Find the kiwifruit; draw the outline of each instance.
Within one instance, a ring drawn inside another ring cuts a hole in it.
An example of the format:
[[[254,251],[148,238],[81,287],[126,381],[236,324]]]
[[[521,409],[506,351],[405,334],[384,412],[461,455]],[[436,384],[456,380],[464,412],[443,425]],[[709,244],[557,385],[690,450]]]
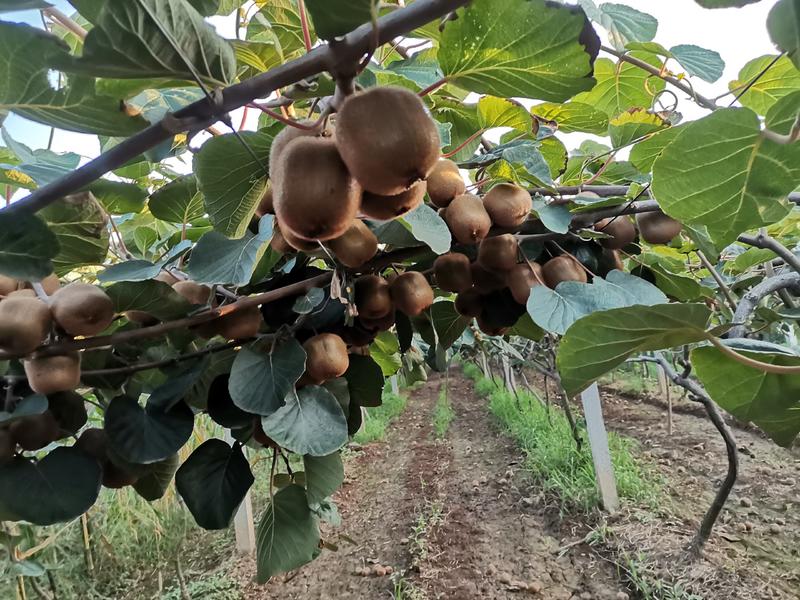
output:
[[[86,423],[88,419],[88,415],[83,397],[79,394],[73,391],[54,393],[48,396],[49,409],[57,421],[62,432],[66,432],[72,435],[76,434]]]
[[[476,317],[480,315],[483,307],[482,296],[478,291],[471,289],[458,294],[455,301],[455,308],[458,313],[466,317]]]
[[[133,310],[122,313],[130,321],[145,326],[151,326],[156,324],[160,321],[152,315],[146,312],[137,310]]]
[[[325,138],[298,138],[287,145],[277,166],[278,176],[274,181],[274,202],[275,212],[285,236],[288,231],[306,240],[329,240],[344,234],[356,216],[360,205],[361,190],[342,160],[333,140]]]
[[[471,263],[471,275],[474,287],[479,293],[484,294],[506,287],[505,277],[505,273],[501,271],[491,270],[486,269],[477,262]]]
[[[633,242],[636,238],[636,229],[629,217],[622,215],[617,217],[607,218],[597,222],[594,226],[595,230],[611,236],[611,238],[606,238],[598,240],[601,246],[608,249],[621,249]]]
[[[51,296],[57,292],[61,287],[60,281],[58,277],[54,274],[50,274],[39,282],[41,284],[42,288],[47,295]],[[28,288],[32,288],[32,283],[27,283],[25,287]]]
[[[376,255],[378,248],[378,240],[374,233],[359,219],[355,219],[343,235],[331,240],[327,244],[339,262],[350,268],[358,268]]]
[[[317,241],[311,241],[303,239],[295,235],[288,229],[284,228],[280,232],[283,238],[288,245],[296,251],[306,252],[307,253],[316,251],[321,249]]]
[[[297,127],[287,126],[278,133],[273,140],[270,147],[269,166],[270,179],[274,181],[278,174],[279,168],[278,164],[280,159],[291,142],[299,138],[306,137],[318,137],[322,132],[321,126],[313,129],[306,128],[314,122],[307,120],[303,120],[298,122],[301,126],[307,126],[303,128]],[[271,187],[268,191],[272,191]]]
[[[523,305],[527,304],[532,287],[543,284],[543,276],[541,266],[537,263],[532,263],[524,262],[514,266],[507,274],[506,281],[515,301]]]
[[[389,284],[382,276],[366,274],[356,279],[355,284],[355,303],[361,318],[370,319],[381,319],[391,312],[393,307]]]
[[[205,285],[199,284],[193,281],[187,280],[174,283],[172,287],[177,293],[183,297],[193,305],[208,305],[211,298],[211,288]]]
[[[378,330],[367,328],[359,318],[354,322],[352,326],[344,326],[336,328],[335,332],[344,342],[348,346],[362,346],[371,344],[377,336]],[[309,380],[308,384],[317,384],[322,382],[319,380]]]
[[[292,246],[288,244],[280,229],[277,225],[274,228],[272,238],[270,242],[270,247],[275,251],[281,254],[287,254],[292,253],[296,250]]]
[[[517,185],[506,183],[502,183],[492,188],[485,196],[483,202],[493,224],[500,227],[516,227],[522,224],[528,217],[532,207],[532,200],[529,192]]]
[[[346,344],[338,335],[330,333],[322,333],[308,339],[303,345],[306,352],[306,372],[313,381],[322,382],[339,377],[345,373],[349,366],[349,361]]]
[[[480,198],[471,194],[463,194],[455,197],[446,210],[444,219],[456,239],[463,244],[474,244],[484,239],[487,235],[492,225],[492,221]]]
[[[598,260],[598,270],[595,272],[601,277],[605,277],[610,271],[615,270],[624,271],[625,269],[619,251],[616,250],[604,249]]]
[[[24,288],[22,289],[18,289],[11,292],[7,296],[7,298],[23,297],[30,298],[36,298],[38,297],[36,293],[33,289]]]
[[[390,293],[395,305],[400,311],[409,316],[417,316],[434,303],[434,293],[430,285],[425,277],[421,272],[410,271],[398,276],[390,285]]]
[[[114,309],[112,301],[101,289],[85,283],[75,282],[59,290],[51,297],[50,306],[53,317],[60,327],[69,334],[75,336],[92,336],[98,334],[110,325],[114,317]]]
[[[216,423],[228,429],[248,426],[252,420],[252,414],[246,412],[236,406],[229,392],[229,386],[230,374],[224,374],[218,376],[214,379],[209,387],[207,398],[206,410],[210,418]]]
[[[37,348],[44,340],[49,333],[52,320],[50,308],[46,304],[37,298],[23,297],[11,297],[0,301],[0,349],[16,354],[28,354]]]
[[[229,340],[242,340],[251,338],[257,335],[263,322],[262,316],[258,306],[252,306],[232,312],[198,327],[200,334],[206,337],[212,337],[215,335],[219,335]]]
[[[9,431],[14,440],[23,450],[30,451],[38,450],[57,440],[60,436],[60,429],[58,423],[53,415],[49,410],[45,410],[43,413],[24,417],[12,423],[9,427]]]
[[[455,197],[466,193],[466,185],[462,176],[456,163],[448,159],[440,159],[436,164],[428,177],[428,184],[427,189],[429,198],[434,205],[441,208],[447,207]]]
[[[422,100],[413,92],[404,88],[390,86],[374,87],[348,97],[337,114],[336,129],[336,142],[342,157],[350,172],[364,189],[375,194],[392,196],[399,194],[420,180],[426,179],[435,166],[440,154],[440,140],[437,126],[427,112]]]
[[[258,217],[262,217],[268,214],[274,214],[273,191],[270,186],[264,193],[256,209],[255,213]]]
[[[682,228],[682,224],[678,221],[668,216],[660,211],[640,213],[636,214],[636,222],[641,238],[645,241],[651,244],[667,244],[681,232]]]
[[[269,437],[264,431],[261,422],[261,418],[258,417],[254,419],[253,434],[253,440],[265,447],[268,447],[274,449],[278,449],[281,447]]]
[[[504,234],[499,236],[488,237],[481,242],[479,248],[477,261],[484,269],[492,271],[496,270],[505,271],[511,270],[517,263],[519,251],[519,247],[516,237],[511,234]]]
[[[109,448],[107,435],[104,429],[90,428],[83,431],[76,442],[75,447],[96,459],[102,468],[102,486],[111,489],[119,489],[133,484],[139,479],[136,474],[120,465],[113,463],[109,457]]]
[[[397,218],[415,209],[423,202],[428,184],[424,181],[419,181],[406,190],[391,196],[376,195],[365,191],[362,196],[360,210],[362,214],[369,218],[383,221]]]
[[[519,319],[526,311],[526,306],[517,302],[508,287],[485,294],[482,299],[483,307],[481,314],[482,320],[492,326],[503,327],[511,327],[515,325]]]
[[[587,274],[580,264],[574,259],[566,255],[562,255],[553,258],[546,262],[542,268],[542,275],[545,283],[549,288],[553,289],[560,283],[564,281],[575,281],[585,283],[587,282]]]
[[[13,438],[8,429],[0,429],[0,466],[5,465],[13,459],[16,447],[16,443]]]
[[[365,329],[378,332],[387,331],[396,323],[396,314],[395,310],[392,310],[384,316],[380,318],[371,319],[367,318],[359,317],[358,321],[362,324]]]
[[[162,269],[154,279],[154,280],[166,283],[171,286],[172,285],[180,280],[168,271]]]
[[[470,289],[473,285],[469,259],[465,254],[451,252],[440,256],[434,262],[433,267],[437,285],[442,290],[450,292],[463,292]]]
[[[23,361],[25,373],[28,380],[28,384],[34,392],[46,395],[73,390],[77,388],[80,382],[81,369],[80,364],[80,355],[77,351],[65,355],[42,357],[36,357]]]
[[[12,292],[18,289],[19,285],[18,281],[12,278],[0,274],[0,296],[6,296]]]
[[[371,356],[370,348],[367,344],[366,346],[352,347],[350,349],[350,354],[353,355],[364,356],[368,357]]]
[[[494,324],[488,321],[484,316],[480,315],[476,317],[476,321],[480,330],[485,334],[491,336],[501,336],[506,334],[510,328]]]

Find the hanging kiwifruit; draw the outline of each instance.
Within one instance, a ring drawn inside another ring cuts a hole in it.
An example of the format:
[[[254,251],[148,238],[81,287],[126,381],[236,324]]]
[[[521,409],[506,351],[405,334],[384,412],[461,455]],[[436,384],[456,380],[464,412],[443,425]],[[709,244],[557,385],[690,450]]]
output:
[[[16,354],[27,354],[33,351],[44,341],[50,330],[52,320],[50,308],[38,298],[22,297],[11,297],[0,301],[0,349]]]
[[[476,321],[480,330],[485,334],[489,336],[500,336],[504,335],[509,331],[509,327],[497,325],[486,319],[483,315],[476,316]]]
[[[287,229],[282,229],[280,233],[287,244],[296,251],[299,251],[308,253],[320,250],[319,242],[315,241],[311,241],[300,238]]]
[[[668,216],[660,211],[638,213],[636,216],[636,222],[641,238],[645,241],[651,244],[667,244],[681,232],[682,228],[682,224],[678,221]]]
[[[597,222],[594,226],[595,230],[611,236],[610,238],[605,238],[598,240],[601,246],[608,249],[620,249],[625,247],[631,243],[636,239],[636,229],[629,217],[622,215],[617,217],[607,218]]]
[[[383,221],[397,218],[415,209],[423,202],[428,184],[424,181],[419,181],[406,190],[396,195],[388,196],[378,195],[365,191],[362,197],[360,210],[363,215],[369,218]]]
[[[289,245],[276,222],[270,244],[271,249],[281,254],[289,254],[294,252],[296,250],[290,245]]]
[[[211,288],[205,285],[199,284],[193,281],[187,280],[176,282],[172,287],[173,289],[190,303],[194,305],[199,305],[203,306],[208,305],[211,299]]]
[[[103,429],[90,428],[83,431],[76,442],[75,447],[92,457],[101,465],[103,474],[102,481],[103,486],[110,489],[118,489],[135,484],[139,477],[131,471],[112,462],[109,456],[109,447],[107,435]]]
[[[145,326],[151,326],[160,323],[158,319],[152,315],[146,312],[137,310],[133,310],[122,313],[130,322]]]
[[[428,177],[428,194],[431,201],[434,205],[440,208],[447,207],[455,197],[466,193],[466,184],[460,172],[457,164],[451,160],[447,159],[441,159],[436,164],[434,168]]]
[[[84,283],[76,282],[58,290],[51,298],[50,307],[54,319],[61,328],[69,334],[75,336],[92,336],[98,334],[110,325],[114,317],[114,309],[112,301],[100,288]]]
[[[352,326],[343,326],[335,328],[335,333],[340,337],[347,346],[361,346],[371,344],[377,336],[378,331],[373,329],[368,329],[359,319],[354,322]],[[308,380],[306,384],[311,384],[320,383],[320,380],[314,380],[307,376]]]
[[[479,293],[484,294],[506,287],[505,276],[505,272],[501,271],[486,269],[477,262],[471,263],[471,275],[474,287]]]
[[[81,373],[80,362],[80,355],[77,351],[65,355],[42,357],[34,357],[23,362],[28,384],[34,392],[45,395],[74,390],[79,386]]]
[[[13,438],[8,429],[2,428],[4,429],[0,429],[0,466],[7,464],[13,459],[15,451],[16,443]]]
[[[30,298],[36,298],[38,297],[36,293],[33,289],[25,288],[15,290],[8,294],[7,298],[23,297]]]
[[[492,237],[488,237],[481,242],[479,248],[477,261],[484,269],[492,271],[496,270],[505,271],[511,270],[517,263],[519,251],[519,247],[516,237],[511,234],[503,234],[503,235]]]
[[[48,395],[48,403],[49,409],[58,423],[62,433],[66,432],[71,435],[75,434],[86,424],[88,417],[84,399],[81,395],[73,391],[67,391]]]
[[[306,137],[318,137],[322,132],[322,125],[312,128],[308,128],[315,123],[308,120],[302,120],[297,123],[303,127],[286,126],[276,135],[272,142],[270,147],[269,164],[269,171],[273,186],[279,170],[278,164],[280,159],[291,142],[299,138]],[[271,187],[268,191],[272,191]]]
[[[374,233],[359,219],[355,219],[343,235],[331,240],[327,244],[339,262],[350,268],[358,268],[376,255],[378,248],[378,240]]]
[[[390,285],[391,296],[397,309],[409,316],[417,316],[434,303],[434,293],[426,278],[422,273],[411,271],[398,276]]]
[[[491,219],[480,198],[471,194],[463,194],[456,197],[446,209],[444,219],[456,239],[463,244],[474,244],[484,239],[487,235],[492,225]]]
[[[60,438],[60,429],[58,423],[53,415],[48,409],[42,413],[24,417],[12,423],[9,427],[9,431],[12,437],[15,441],[23,450],[30,451],[39,450]]]
[[[384,317],[392,311],[393,305],[391,297],[389,284],[384,278],[377,275],[366,274],[359,277],[355,282],[355,301],[360,317],[367,319],[379,319]]]
[[[338,335],[330,333],[323,333],[308,339],[303,345],[306,352],[306,372],[311,379],[321,383],[341,376],[348,370],[349,362],[346,343]]]
[[[618,250],[604,249],[599,258],[596,274],[604,278],[610,271],[615,270],[624,271],[625,267]]]
[[[342,157],[350,172],[364,189],[375,194],[387,196],[399,194],[420,180],[426,179],[435,166],[440,154],[440,140],[437,126],[427,112],[422,100],[413,92],[404,88],[390,86],[386,87],[374,87],[348,97],[337,114],[336,129],[336,142]]]
[[[482,296],[478,291],[471,289],[458,294],[455,301],[455,308],[458,313],[466,317],[476,317],[481,314],[483,307]]]
[[[162,269],[154,279],[154,280],[166,283],[171,286],[181,280],[168,271]]]
[[[281,225],[284,235],[289,231],[297,236],[307,240],[329,240],[344,234],[356,216],[360,205],[361,191],[339,155],[335,141],[327,138],[297,138],[285,147],[277,166],[279,176],[274,180],[274,201],[275,213]]]
[[[529,192],[517,185],[506,183],[502,183],[492,188],[485,196],[483,202],[493,224],[500,227],[516,227],[522,224],[527,219],[532,208],[532,200]]]
[[[18,289],[19,285],[18,281],[12,278],[0,274],[0,296],[6,296],[14,291]]]
[[[216,377],[211,383],[208,390],[206,406],[206,410],[209,417],[216,423],[226,428],[230,429],[248,426],[252,420],[252,414],[245,412],[234,403],[229,391],[230,374],[223,374]]]
[[[375,332],[388,331],[396,322],[396,315],[395,310],[392,310],[382,317],[372,319],[359,316],[358,322],[366,329],[370,331],[377,331]]]
[[[451,252],[440,256],[435,261],[433,266],[437,287],[444,291],[460,293],[470,289],[473,285],[469,258],[465,254]]]
[[[274,214],[273,191],[271,187],[266,190],[262,196],[256,209],[255,213],[258,217],[262,217],[268,214]]]
[[[51,296],[57,292],[61,287],[60,281],[58,277],[54,274],[50,274],[39,282],[42,288],[47,295]],[[33,287],[31,283],[28,283],[24,286],[27,288],[32,288]]]
[[[263,322],[260,310],[258,306],[250,306],[233,312],[199,326],[198,329],[199,333],[205,337],[211,337],[218,335],[229,340],[244,340],[254,337],[258,334]]]
[[[537,263],[532,263],[524,262],[514,266],[507,274],[506,281],[515,301],[520,304],[526,305],[532,288],[537,285],[542,285],[543,280],[542,267]]]
[[[576,259],[566,255],[562,255],[553,258],[546,262],[542,269],[542,274],[545,284],[553,290],[559,283],[565,281],[575,281],[585,283],[587,282],[587,275],[585,271]]]

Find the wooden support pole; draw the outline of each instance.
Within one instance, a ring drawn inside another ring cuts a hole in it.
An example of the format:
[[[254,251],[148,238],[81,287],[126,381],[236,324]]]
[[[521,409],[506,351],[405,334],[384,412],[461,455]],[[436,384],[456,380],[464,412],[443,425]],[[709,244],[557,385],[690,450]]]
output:
[[[607,512],[615,512],[619,507],[619,501],[613,468],[610,453],[607,433],[604,422],[598,385],[594,383],[581,394],[591,451],[596,474],[596,479],[602,505]]]
[[[237,553],[244,555],[251,555],[255,553],[256,547],[256,540],[251,494],[249,490],[234,517],[234,525]],[[225,431],[225,441],[232,444],[234,440],[229,431]],[[242,448],[245,453],[247,448]]]
[[[659,385],[662,398],[666,398],[668,409],[668,435],[672,437],[673,431],[673,409],[668,376],[667,375],[663,367],[659,363],[658,368],[658,373]]]

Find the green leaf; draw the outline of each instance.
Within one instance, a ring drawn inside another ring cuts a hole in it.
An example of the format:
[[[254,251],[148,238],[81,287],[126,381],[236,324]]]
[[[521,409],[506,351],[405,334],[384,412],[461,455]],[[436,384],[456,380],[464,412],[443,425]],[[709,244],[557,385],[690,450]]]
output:
[[[567,207],[563,205],[549,204],[540,198],[535,198],[533,202],[533,207],[542,223],[548,230],[558,233],[567,233],[571,223],[572,215]]]
[[[108,254],[109,242],[106,213],[90,192],[80,192],[65,197],[51,204],[38,213],[47,222],[50,229],[58,239],[60,250],[53,260],[54,270],[59,274],[66,273],[79,267],[102,264]]]
[[[23,520],[42,526],[70,520],[84,513],[96,502],[99,493],[102,474],[99,463],[81,450],[73,447],[58,447],[37,462],[19,456],[0,468],[0,512],[13,514],[17,520]]]
[[[558,350],[557,365],[565,391],[571,397],[577,394],[602,375],[610,371],[638,352],[653,351],[701,341],[707,338],[705,327],[712,312],[703,304],[661,304],[653,306],[634,306],[597,312],[581,318],[572,325],[562,339]]]
[[[3,0],[0,4],[0,13],[31,9],[41,9],[51,7],[51,4],[42,0]]]
[[[476,105],[468,105],[458,102],[436,97],[434,100],[436,104],[432,111],[435,119],[440,122],[451,125],[450,134],[450,143],[443,146],[442,151],[446,153],[452,152],[462,144],[467,143],[464,147],[454,154],[451,159],[457,162],[464,161],[473,156],[480,143],[480,137],[475,137],[470,143],[465,142],[480,129]]]
[[[177,471],[175,479],[178,492],[198,524],[205,529],[210,530],[224,529],[229,526],[235,513],[254,481],[252,472],[239,444],[235,443],[232,448],[228,443],[218,439],[209,439],[194,450],[190,456]]]
[[[148,204],[150,211],[156,218],[173,223],[189,223],[204,216],[205,210],[202,194],[199,193],[197,181],[194,175],[186,175],[178,178],[162,187],[151,195]]]
[[[673,46],[669,51],[672,55],[686,71],[690,75],[696,76],[705,81],[712,83],[716,81],[724,74],[725,63],[719,53],[695,45],[685,44]]]
[[[583,44],[593,47],[596,42],[596,34],[587,25],[582,9],[536,0],[473,0],[467,8],[459,12],[459,18],[447,24],[442,35],[438,56],[444,74],[451,83],[471,92],[509,97],[523,97],[562,102],[579,92],[590,89],[594,83],[592,76],[592,57]]]
[[[787,56],[782,56],[770,67],[770,63],[774,60],[774,56],[767,55],[749,61],[740,71],[737,79],[729,82],[729,90],[738,92],[740,87],[745,86],[758,76],[764,69],[769,68],[739,99],[740,104],[764,116],[771,106],[779,99],[797,90],[800,86],[800,72]]]
[[[424,51],[415,54],[407,59],[391,62],[386,68],[386,70],[405,78],[413,82],[421,89],[427,88],[442,79],[444,75],[438,62],[431,53]]]
[[[58,66],[65,70],[86,73],[99,77],[130,79],[157,77],[186,80],[193,80],[195,74],[206,83],[214,86],[230,84],[236,76],[236,62],[233,49],[203,18],[186,0],[133,0],[123,3],[106,3],[98,16],[96,25],[86,37],[82,56],[63,61]]]
[[[244,235],[266,188],[266,172],[270,147],[274,137],[272,133],[263,130],[258,132],[239,132],[240,140],[235,134],[228,134],[212,138],[203,145],[200,152],[194,156],[194,170],[200,190],[204,196],[205,206],[212,223],[219,232],[231,237],[240,237]],[[250,154],[244,144],[250,147],[259,159],[257,162]]]
[[[328,40],[341,36],[355,29],[360,25],[371,20],[372,8],[376,0],[341,0],[334,2],[327,0],[306,0],[306,6],[313,21],[316,32],[322,38]]]
[[[653,192],[663,210],[675,219],[693,225],[705,225],[712,240],[722,247],[734,241],[740,233],[779,221],[791,210],[785,199],[800,179],[800,145],[780,145],[766,138],[761,134],[759,119],[751,110],[731,108],[719,110],[686,126],[675,140],[666,147],[653,166]]]
[[[382,402],[382,392],[384,384],[384,377],[382,369],[371,357],[352,354],[349,357],[349,367],[344,376],[347,381],[350,397],[358,402],[359,406],[372,407],[380,406]]]
[[[396,373],[402,366],[402,361],[400,351],[400,344],[397,336],[391,332],[386,331],[378,333],[378,335],[370,346],[370,356],[380,367],[385,378]]]
[[[0,212],[0,273],[16,279],[38,281],[53,273],[53,259],[58,255],[60,247],[58,238],[39,217],[23,212]]]
[[[800,112],[800,89],[778,100],[767,112],[765,119],[765,124],[767,128],[777,133],[786,135],[789,134]]]
[[[309,454],[315,456],[323,456],[336,451],[347,441],[347,422],[343,411],[337,399],[326,389],[318,386],[308,386],[290,392],[286,399],[286,404],[271,415],[262,419],[262,426],[266,434],[282,447],[299,454]]]
[[[742,7],[746,5],[755,3],[761,0],[694,0],[704,8],[710,9],[714,9],[736,7]]]
[[[714,346],[695,348],[691,354],[691,362],[697,375],[714,401],[727,411],[742,421],[755,423],[775,442],[784,447],[790,447],[800,431],[800,375],[778,375],[751,368],[725,355]],[[778,353],[738,351],[744,355],[772,365],[800,367],[800,357]]]
[[[544,103],[533,106],[530,111],[535,115],[544,119],[557,121],[559,131],[566,133],[577,132],[591,133],[597,135],[605,135],[608,128],[608,116],[591,105],[575,101],[564,104],[550,103]]]
[[[509,331],[509,335],[518,336],[534,341],[539,341],[543,338],[545,333],[543,329],[534,323],[529,314],[525,313]]]
[[[306,478],[306,487],[307,501],[311,506],[322,502],[340,488],[344,480],[344,467],[340,452],[321,457],[304,456],[303,461]]]
[[[609,117],[613,117],[631,108],[648,108],[652,105],[653,95],[664,89],[665,83],[660,79],[651,77],[649,73],[634,65],[623,63],[619,66],[609,59],[599,59],[595,62],[594,73],[597,83],[591,90],[577,95],[573,100],[592,106],[596,109],[606,113]],[[661,66],[660,61],[648,53],[632,52],[631,55],[657,67]]]
[[[614,148],[619,148],[627,145],[637,139],[667,127],[665,121],[660,117],[643,109],[631,109],[611,119],[609,126],[609,134]]]
[[[641,171],[646,173],[651,171],[653,164],[663,151],[677,136],[681,131],[683,126],[674,126],[658,130],[648,138],[637,143],[632,147],[630,155],[630,160],[634,166]]]
[[[205,97],[203,91],[196,87],[181,87],[166,89],[147,89],[126,101],[128,107],[141,113],[148,122],[157,123],[168,113],[173,113],[188,105]]]
[[[265,510],[257,529],[257,583],[265,583],[275,575],[295,569],[313,560],[319,553],[320,534],[317,518],[309,508],[305,490],[301,487],[293,484],[283,488],[274,495]]]
[[[105,289],[106,294],[110,297],[114,305],[115,312],[120,313],[133,310],[147,313],[159,320],[173,320],[187,315],[192,309],[192,305],[182,296],[173,290],[171,286],[164,282],[153,280],[119,282]]]
[[[147,501],[152,502],[161,498],[165,495],[180,463],[179,455],[175,454],[165,459],[152,464],[147,473],[140,477],[132,486],[138,494]]]
[[[229,384],[229,392],[236,406],[249,413],[265,416],[272,414],[284,405],[285,399],[305,370],[306,353],[298,341],[293,337],[277,345],[268,354],[245,347],[237,353],[230,375]]]
[[[423,203],[415,209],[401,218],[402,221],[409,230],[415,239],[426,244],[437,254],[442,254],[449,251],[452,241],[451,233],[447,225],[435,210]]]
[[[23,144],[14,140],[5,128],[2,128],[2,138],[9,150],[15,154],[19,161],[15,168],[31,178],[39,185],[46,185],[66,175],[78,167],[80,160],[80,155],[73,153],[57,154],[49,150],[41,149],[33,151]]]
[[[23,398],[19,401],[11,412],[0,411],[0,425],[6,426],[15,421],[28,416],[38,415],[43,413],[49,408],[48,400],[46,396],[39,394],[32,394]]]
[[[305,53],[305,48],[300,15],[295,0],[271,0],[267,3],[259,2],[261,9],[253,17],[248,26],[247,39],[252,41],[276,43],[283,60],[295,58]],[[315,33],[311,25],[311,36],[312,44],[315,40]]]
[[[796,0],[779,0],[770,11],[767,20],[767,27],[772,41],[782,51],[791,56],[795,66],[800,70],[800,3]]]
[[[414,319],[415,328],[426,343],[432,346],[440,345],[445,349],[450,348],[459,338],[472,320],[461,315],[455,310],[455,305],[453,301],[439,300],[432,305],[423,315]]]
[[[86,188],[105,209],[110,214],[139,213],[143,210],[148,191],[134,184],[104,179],[99,179],[91,184]]]
[[[610,41],[619,50],[623,50],[627,42],[648,42],[654,38],[658,27],[658,21],[651,15],[634,9],[626,5],[609,3],[605,3],[598,7],[602,16],[600,24],[608,30]]]
[[[299,315],[307,315],[313,312],[316,307],[320,305],[326,296],[325,290],[321,288],[311,288],[304,296],[297,298],[292,308],[293,312]]]
[[[189,240],[185,240],[175,245],[161,260],[155,263],[146,260],[136,259],[123,262],[112,265],[97,275],[98,280],[102,283],[123,282],[121,281],[136,282],[146,281],[155,278],[165,266],[189,250],[192,244]],[[158,292],[164,293],[163,287]]]
[[[490,96],[483,96],[478,103],[478,119],[481,129],[488,129],[502,127],[509,127],[516,130],[523,131],[531,131],[531,115],[523,106],[512,100]]]

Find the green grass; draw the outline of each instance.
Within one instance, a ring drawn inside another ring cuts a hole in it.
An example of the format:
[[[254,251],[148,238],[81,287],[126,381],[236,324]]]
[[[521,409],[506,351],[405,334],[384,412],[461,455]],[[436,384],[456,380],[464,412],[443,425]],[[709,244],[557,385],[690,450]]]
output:
[[[436,404],[434,408],[433,421],[434,432],[437,439],[441,439],[445,438],[449,429],[450,425],[455,417],[455,413],[449,400],[448,391],[445,383],[443,383],[438,396]]]
[[[407,400],[404,396],[394,394],[385,390],[382,399],[382,405],[378,407],[366,409],[364,413],[364,421],[362,427],[353,438],[355,442],[364,445],[376,441],[385,439],[386,430],[391,421],[401,414],[405,408]]]

